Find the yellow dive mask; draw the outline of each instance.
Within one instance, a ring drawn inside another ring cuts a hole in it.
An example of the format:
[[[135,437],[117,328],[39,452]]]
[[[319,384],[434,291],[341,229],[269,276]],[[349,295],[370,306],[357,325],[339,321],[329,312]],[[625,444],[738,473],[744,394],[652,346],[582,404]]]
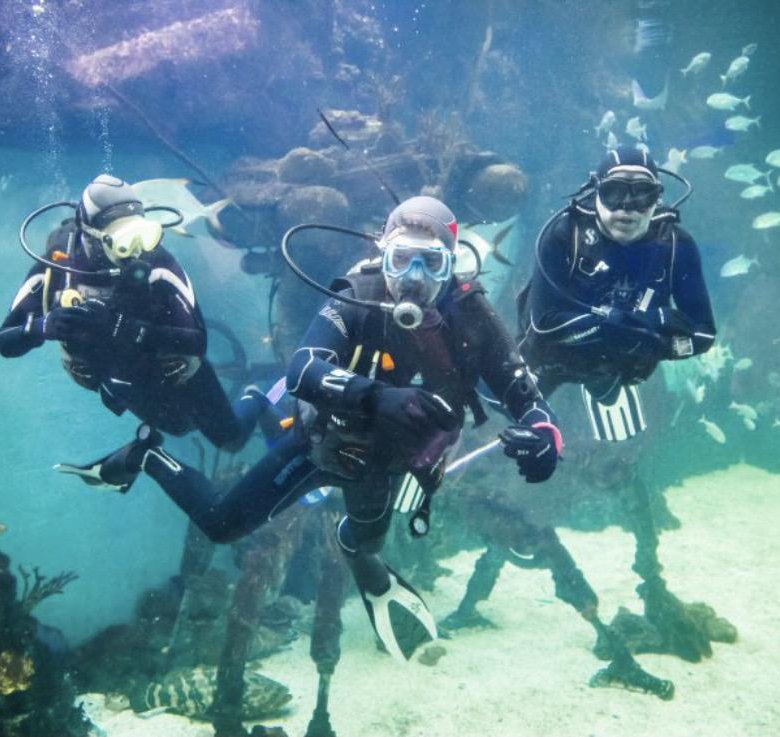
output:
[[[86,234],[100,242],[108,258],[115,263],[122,260],[138,257],[153,250],[157,247],[162,239],[163,231],[161,223],[143,217],[139,215],[132,215],[112,220],[102,231],[83,224],[81,227]]]

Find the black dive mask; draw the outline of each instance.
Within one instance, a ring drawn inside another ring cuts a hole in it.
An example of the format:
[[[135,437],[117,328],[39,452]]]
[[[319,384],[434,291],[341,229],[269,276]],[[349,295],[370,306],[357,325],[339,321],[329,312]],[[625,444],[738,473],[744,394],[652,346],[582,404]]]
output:
[[[615,211],[621,209],[627,211],[646,211],[657,203],[663,191],[663,187],[660,183],[644,179],[631,180],[615,177],[602,180],[598,183],[597,190],[601,204],[610,211]]]

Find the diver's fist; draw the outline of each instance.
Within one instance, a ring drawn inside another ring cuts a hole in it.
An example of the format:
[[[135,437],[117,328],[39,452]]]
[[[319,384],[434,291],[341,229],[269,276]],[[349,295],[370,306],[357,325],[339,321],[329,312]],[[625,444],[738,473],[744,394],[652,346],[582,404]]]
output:
[[[48,312],[45,316],[35,321],[33,328],[30,332],[43,339],[63,342],[84,341],[90,339],[90,321],[88,313],[82,305],[72,307],[57,307]]]
[[[420,433],[424,434],[437,430],[451,431],[458,426],[458,417],[449,405],[439,396],[415,387],[402,388],[385,385],[375,381],[369,403],[380,429],[400,431],[413,434]]]
[[[499,434],[499,438],[503,444],[504,454],[516,461],[520,475],[524,476],[529,483],[536,483],[545,481],[552,475],[556,468],[558,457],[558,443],[555,433],[549,427],[539,426],[533,428],[522,425],[514,425],[505,429]]]

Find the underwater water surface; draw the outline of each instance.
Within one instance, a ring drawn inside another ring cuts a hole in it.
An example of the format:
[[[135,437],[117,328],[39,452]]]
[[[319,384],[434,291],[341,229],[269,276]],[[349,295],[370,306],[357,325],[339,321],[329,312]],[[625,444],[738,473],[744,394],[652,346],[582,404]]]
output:
[[[139,0],[115,6],[90,0],[0,0],[0,301],[10,309],[34,262],[19,245],[19,226],[34,209],[60,200],[77,205],[86,186],[101,173],[138,185],[144,205],[172,205],[185,216],[184,232],[166,228],[162,244],[187,273],[208,331],[208,356],[230,401],[249,383],[271,392],[326,298],[294,275],[279,252],[283,233],[300,223],[324,223],[376,235],[398,198],[432,195],[449,204],[470,247],[459,247],[456,271],[480,256],[487,298],[514,337],[519,331],[515,298],[534,272],[536,235],[617,145],[637,146],[692,185],[678,224],[695,239],[718,331],[714,344],[704,355],[663,363],[639,387],[648,429],[621,443],[594,440],[578,384],[564,386],[550,397],[566,444],[552,479],[528,485],[500,450],[489,450],[448,474],[434,498],[428,536],[412,538],[407,514],[396,512],[381,555],[421,595],[439,626],[439,636],[401,663],[381,648],[333,535],[344,510],[340,491],[309,495],[274,520],[228,544],[211,544],[145,472],[125,494],[93,487],[52,467],[89,464],[131,441],[140,422],[129,410],[119,416],[62,370],[63,349],[55,339],[0,365],[0,735],[272,734],[343,735],[766,735],[780,732],[774,686],[780,673],[776,628],[777,524],[780,514],[780,97],[778,93],[780,13],[774,2],[469,0]],[[227,490],[269,451],[260,426],[240,452],[216,451],[201,433],[165,434],[164,451]],[[299,236],[294,257],[305,273],[324,286],[376,251],[366,240],[325,231]],[[475,430],[469,413],[457,458],[493,442],[508,420],[488,407],[489,421]],[[75,209],[67,203],[33,221],[27,237],[33,252],[53,258],[45,239]],[[665,206],[684,194],[684,182],[662,174]],[[279,404],[281,417],[296,413],[288,395]]]

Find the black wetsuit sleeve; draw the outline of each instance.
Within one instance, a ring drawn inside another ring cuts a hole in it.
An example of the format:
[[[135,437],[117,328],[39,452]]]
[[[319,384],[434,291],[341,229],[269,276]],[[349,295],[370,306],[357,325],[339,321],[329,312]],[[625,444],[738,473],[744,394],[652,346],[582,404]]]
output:
[[[333,394],[323,390],[322,379],[336,368],[348,366],[354,349],[360,308],[331,299],[320,310],[310,324],[300,346],[293,355],[286,377],[288,390],[293,396],[316,405],[325,402],[332,406]],[[349,290],[344,294],[352,294]]]
[[[700,254],[693,238],[685,231],[678,227],[672,278],[672,291],[675,307],[689,319],[694,329],[692,340],[694,355],[706,352],[714,343],[716,329],[709,296],[702,271]]]
[[[25,280],[15,295],[12,305],[0,329],[0,355],[7,357],[18,357],[43,344],[43,337],[35,337],[29,333],[32,321],[41,317],[43,312],[42,295],[45,267],[37,262],[29,271]]]
[[[197,304],[192,284],[186,272],[169,253],[162,251],[155,259],[150,276],[150,285],[155,315],[154,321],[139,322],[143,332],[142,345],[148,350],[161,355],[181,355],[199,357],[205,356],[207,344],[206,331],[202,315]]]

